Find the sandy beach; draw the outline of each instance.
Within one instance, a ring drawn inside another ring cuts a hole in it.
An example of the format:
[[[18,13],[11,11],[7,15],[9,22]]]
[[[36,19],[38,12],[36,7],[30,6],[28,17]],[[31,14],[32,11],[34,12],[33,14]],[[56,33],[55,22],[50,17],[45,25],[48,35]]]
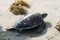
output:
[[[48,16],[43,20],[45,21],[47,26],[45,30],[43,31],[44,32],[39,35],[35,35],[33,36],[32,34],[32,37],[24,35],[22,35],[19,37],[15,37],[14,31],[13,33],[11,32],[3,32],[6,31],[7,28],[11,28],[15,23],[16,21],[24,17],[24,15],[19,15],[17,16],[13,14],[9,11],[9,9],[11,5],[15,0],[0,0],[0,40],[2,39],[2,40],[6,39],[6,40],[10,39],[11,40],[60,40],[60,35],[59,31],[54,28],[59,20],[60,20],[60,0],[27,0],[31,3],[31,7],[32,8],[28,9],[28,16],[29,14],[38,13],[42,13],[40,14],[44,13],[48,13]]]

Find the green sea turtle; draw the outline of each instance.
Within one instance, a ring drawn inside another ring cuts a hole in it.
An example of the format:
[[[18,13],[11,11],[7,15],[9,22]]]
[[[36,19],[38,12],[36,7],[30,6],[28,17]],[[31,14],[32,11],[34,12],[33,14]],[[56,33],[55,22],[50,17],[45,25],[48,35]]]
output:
[[[24,17],[21,21],[19,19],[18,23],[16,23],[14,28],[8,29],[6,30],[12,31],[16,31],[20,33],[20,32],[26,30],[24,31],[30,30],[34,32],[35,33],[40,33],[45,29],[46,25],[46,24],[43,19],[47,16],[47,13],[42,14],[38,13],[33,14],[29,15],[28,15]]]

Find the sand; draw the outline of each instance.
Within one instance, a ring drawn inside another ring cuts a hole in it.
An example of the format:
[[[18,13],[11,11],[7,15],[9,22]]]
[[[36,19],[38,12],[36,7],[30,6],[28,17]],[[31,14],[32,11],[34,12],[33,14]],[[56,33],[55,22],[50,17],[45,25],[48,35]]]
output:
[[[15,36],[15,33],[11,32],[3,32],[6,31],[7,28],[11,28],[15,23],[16,21],[24,17],[24,15],[20,16],[22,15],[15,16],[17,15],[12,14],[9,10],[10,5],[16,0],[0,0],[0,40],[5,40],[3,39],[9,40],[7,39],[12,40],[60,40],[60,33],[54,28],[56,25],[56,24],[60,19],[60,0],[29,0],[30,4],[31,2],[31,7],[32,8],[28,9],[28,14],[37,13],[42,13],[40,14],[44,13],[48,13],[48,16],[44,19],[45,23],[46,21],[47,27],[42,34],[38,35],[34,35],[34,37],[32,34],[32,37],[24,35],[22,35],[18,37]]]

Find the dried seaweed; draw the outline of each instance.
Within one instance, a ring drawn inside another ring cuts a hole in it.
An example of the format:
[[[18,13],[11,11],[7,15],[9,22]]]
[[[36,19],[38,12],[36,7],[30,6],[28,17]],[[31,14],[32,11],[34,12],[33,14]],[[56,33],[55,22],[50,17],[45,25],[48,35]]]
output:
[[[56,26],[55,28],[60,32],[60,21],[59,21]]]
[[[29,7],[30,9],[30,7],[29,3],[26,2],[22,0],[18,0],[12,4],[10,8],[10,12],[11,12],[16,15],[22,14],[26,14],[28,9]]]

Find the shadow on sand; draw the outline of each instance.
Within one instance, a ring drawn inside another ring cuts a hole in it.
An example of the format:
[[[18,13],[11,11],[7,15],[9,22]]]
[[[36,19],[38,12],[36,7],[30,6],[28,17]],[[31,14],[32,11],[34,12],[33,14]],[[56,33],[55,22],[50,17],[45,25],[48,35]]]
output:
[[[2,26],[0,26],[0,32],[3,31],[2,28]]]

